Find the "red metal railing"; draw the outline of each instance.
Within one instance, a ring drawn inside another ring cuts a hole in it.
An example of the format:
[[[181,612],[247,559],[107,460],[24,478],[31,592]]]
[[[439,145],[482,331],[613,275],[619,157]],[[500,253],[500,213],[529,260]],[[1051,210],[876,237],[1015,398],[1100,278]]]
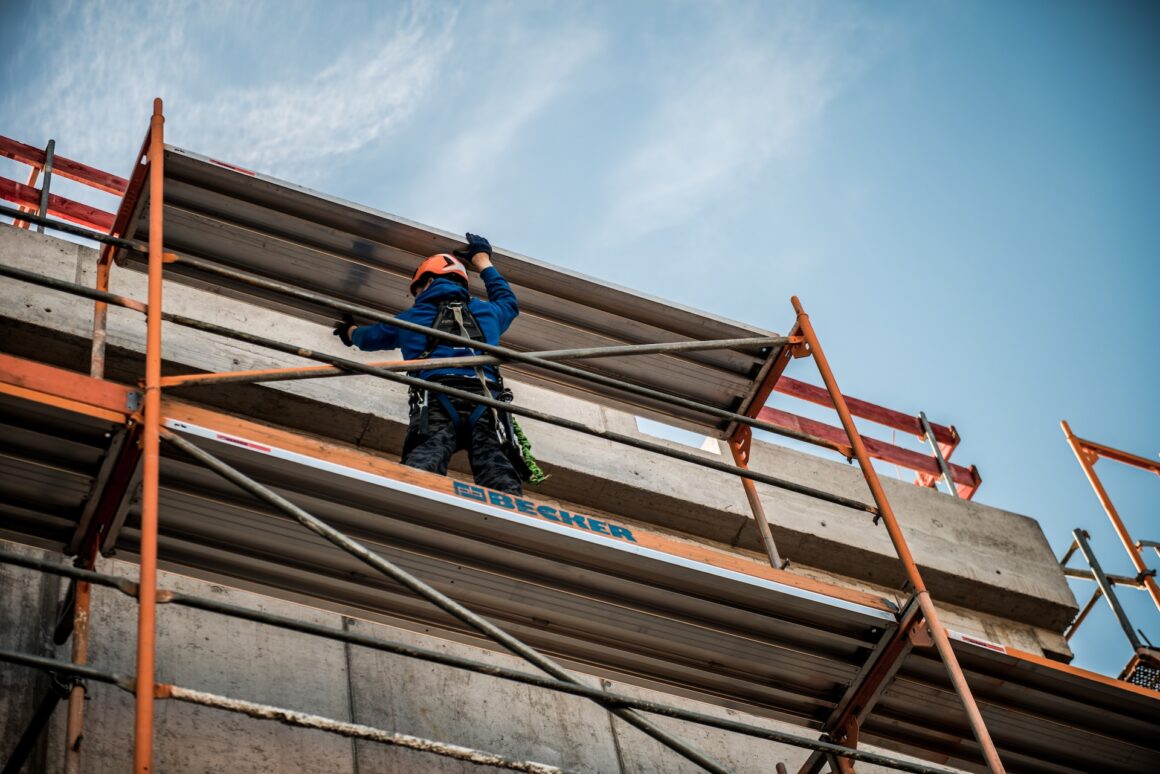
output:
[[[26,184],[0,176],[0,198],[17,204],[22,210],[38,214],[42,217],[50,215],[107,233],[113,225],[114,215],[83,203],[50,193],[44,197],[53,176],[57,175],[120,197],[129,183],[125,179],[55,154],[51,141],[47,149],[42,150],[0,135],[0,156],[30,165],[33,169]],[[35,183],[43,172],[45,178],[41,188],[36,188]]]
[[[872,438],[863,438],[870,457],[916,472],[916,485],[934,488],[943,474],[935,453],[926,454],[885,441]],[[981,476],[975,466],[966,467],[951,463],[950,458],[961,440],[956,428],[930,422],[932,434],[947,465],[959,497],[971,500],[981,484]],[[770,406],[761,406],[754,416],[762,421],[787,429],[799,431],[837,443],[845,443],[846,435],[844,429]],[[853,416],[927,440],[920,418],[855,398],[847,398],[847,404]],[[769,390],[832,409],[829,393],[823,388],[779,374]]]

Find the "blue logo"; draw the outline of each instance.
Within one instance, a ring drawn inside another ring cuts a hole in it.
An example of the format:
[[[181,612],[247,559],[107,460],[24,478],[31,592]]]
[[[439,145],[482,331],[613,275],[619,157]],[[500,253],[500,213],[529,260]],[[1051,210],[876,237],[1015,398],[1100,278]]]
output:
[[[605,535],[632,542],[637,542],[630,529],[588,516],[573,514],[563,509],[558,509],[545,505],[538,505],[534,502],[458,481],[453,481],[454,492],[462,497],[526,515],[537,516],[546,520],[569,525],[591,532]]]

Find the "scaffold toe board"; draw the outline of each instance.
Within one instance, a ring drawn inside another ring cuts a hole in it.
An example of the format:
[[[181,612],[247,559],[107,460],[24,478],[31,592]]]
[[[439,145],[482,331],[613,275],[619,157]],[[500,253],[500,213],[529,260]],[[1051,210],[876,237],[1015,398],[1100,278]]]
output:
[[[164,163],[165,249],[394,314],[410,306],[408,285],[422,257],[462,247],[463,238],[167,145]],[[503,339],[504,346],[526,352],[634,344],[764,337],[776,334],[688,309],[503,250],[495,250],[495,263],[512,285],[520,301],[521,313]],[[781,350],[777,347],[716,350],[584,360],[569,363],[587,372],[662,391],[725,410],[743,412],[749,408],[761,380]],[[533,366],[513,363],[508,367],[524,379],[721,436],[728,428],[727,421],[688,409],[661,405],[652,399]],[[331,323],[337,314],[321,304],[231,280],[178,262],[166,268],[167,277],[322,323]],[[139,172],[129,184],[114,231],[141,240],[148,238],[148,176]],[[118,262],[143,269],[145,256],[123,249],[116,254]],[[485,295],[481,281],[472,273],[473,293]]]

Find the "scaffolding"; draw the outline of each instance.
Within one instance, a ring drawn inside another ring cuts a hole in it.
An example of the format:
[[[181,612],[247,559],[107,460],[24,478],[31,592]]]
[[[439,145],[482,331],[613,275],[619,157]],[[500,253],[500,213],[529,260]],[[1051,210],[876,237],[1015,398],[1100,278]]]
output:
[[[1152,460],[1076,436],[1066,421],[1061,421],[1061,427],[1069,444],[1136,571],[1135,577],[1106,574],[1089,542],[1090,534],[1081,528],[1074,529],[1072,542],[1059,562],[1068,576],[1091,581],[1097,584],[1094,591],[1065,632],[1065,638],[1070,640],[1101,598],[1105,599],[1132,649],[1132,657],[1120,675],[1121,679],[1153,689],[1160,687],[1160,652],[1149,643],[1145,644],[1132,624],[1115,590],[1116,585],[1146,591],[1160,612],[1160,589],[1156,582],[1156,569],[1148,567],[1144,557],[1145,550],[1150,547],[1160,556],[1160,543],[1154,540],[1134,541],[1094,468],[1100,459],[1107,459],[1160,476],[1160,461]],[[1088,566],[1087,570],[1069,567],[1068,563],[1078,551]]]
[[[103,243],[95,289],[4,266],[3,276],[92,299],[95,305],[90,378],[4,356],[0,368],[9,391],[69,410],[82,406],[93,415],[124,424],[101,471],[102,494],[86,512],[71,549],[79,555],[75,568],[5,554],[3,561],[73,579],[71,663],[5,651],[0,659],[69,677],[113,684],[135,695],[135,771],[152,771],[154,704],[157,699],[185,701],[521,771],[557,771],[554,767],[211,694],[155,681],[156,605],[179,604],[497,676],[589,699],[709,772],[728,769],[645,717],[652,713],[812,750],[799,774],[815,774],[827,766],[846,774],[858,760],[916,773],[946,770],[858,749],[865,723],[914,648],[934,647],[974,742],[942,758],[995,773],[1006,771],[960,660],[969,657],[973,674],[1013,676],[1018,669],[1034,673],[1041,692],[1065,691],[1048,680],[1088,680],[1081,690],[1107,693],[1101,701],[1139,702],[1134,712],[1156,700],[1149,692],[1129,692],[1045,659],[952,633],[944,626],[871,461],[895,454],[881,445],[871,452],[860,434],[803,305],[793,297],[794,324],[788,336],[754,336],[629,345],[530,350],[488,345],[409,323],[374,308],[168,247],[166,239],[166,157],[179,152],[164,145],[162,105],[158,100],[117,220],[104,233],[50,219],[52,200],[30,213],[29,190],[15,190],[27,209],[0,208],[0,213]],[[819,741],[589,688],[555,660],[242,471],[228,459],[227,446],[208,444],[195,422],[176,419],[163,408],[162,391],[189,385],[231,384],[340,376],[365,373],[398,384],[420,386],[548,424],[739,477],[774,574],[785,568],[755,484],[760,483],[869,514],[885,528],[905,574],[908,602],[890,614],[848,604],[847,618],[857,618],[872,646],[822,725]],[[547,678],[307,624],[157,588],[160,467],[165,445],[180,458],[206,467],[374,570],[547,674]],[[168,271],[235,294],[253,294],[273,304],[307,310],[316,320],[344,313],[417,331],[486,353],[463,362],[517,364],[562,389],[606,395],[686,425],[715,427],[729,444],[734,465],[635,437],[418,379],[405,373],[414,362],[356,362],[163,310],[163,277]],[[856,458],[873,503],[857,501],[748,468],[755,428]],[[725,388],[714,400],[693,377],[670,391],[567,363],[653,354],[714,352],[758,353],[739,359],[737,382],[749,382],[741,402]],[[320,366],[223,373],[162,376],[162,322],[316,361]],[[110,674],[87,665],[87,616],[92,584],[114,588],[138,600],[136,670],[133,676]],[[145,374],[140,394],[104,379],[106,309],[111,304],[146,316]],[[134,486],[139,459],[141,470],[140,574],[136,583],[95,572],[95,558],[125,512],[119,505]],[[930,465],[909,460],[929,487],[940,476],[953,494],[969,497],[979,485],[978,473],[947,462],[959,436],[953,429],[930,424],[923,415],[898,421],[931,442]],[[841,419],[841,437],[803,418],[771,412],[763,404],[774,389],[818,402],[822,393]],[[115,259],[148,268],[148,297],[144,303],[109,291],[109,270]],[[76,744],[83,722],[83,686],[69,685],[69,767],[80,767]],[[782,375],[794,358],[812,358],[824,384],[824,392]],[[1020,716],[1016,684],[1007,693],[991,684],[989,691],[994,717]],[[1004,734],[1009,755],[1025,762],[1035,758],[1018,739],[1018,728]],[[74,211],[73,203],[57,199],[57,211]],[[882,415],[873,407],[861,406],[861,414]],[[249,171],[214,161],[245,176]]]

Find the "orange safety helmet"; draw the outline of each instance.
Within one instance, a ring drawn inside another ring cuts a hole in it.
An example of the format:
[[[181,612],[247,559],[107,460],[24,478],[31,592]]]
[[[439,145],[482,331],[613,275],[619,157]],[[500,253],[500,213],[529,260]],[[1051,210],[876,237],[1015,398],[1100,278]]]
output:
[[[454,256],[449,254],[437,254],[429,257],[422,262],[414,273],[410,287],[411,296],[417,296],[416,288],[428,275],[437,276],[445,276],[460,282],[464,287],[468,287],[468,276],[467,271],[462,262]]]

